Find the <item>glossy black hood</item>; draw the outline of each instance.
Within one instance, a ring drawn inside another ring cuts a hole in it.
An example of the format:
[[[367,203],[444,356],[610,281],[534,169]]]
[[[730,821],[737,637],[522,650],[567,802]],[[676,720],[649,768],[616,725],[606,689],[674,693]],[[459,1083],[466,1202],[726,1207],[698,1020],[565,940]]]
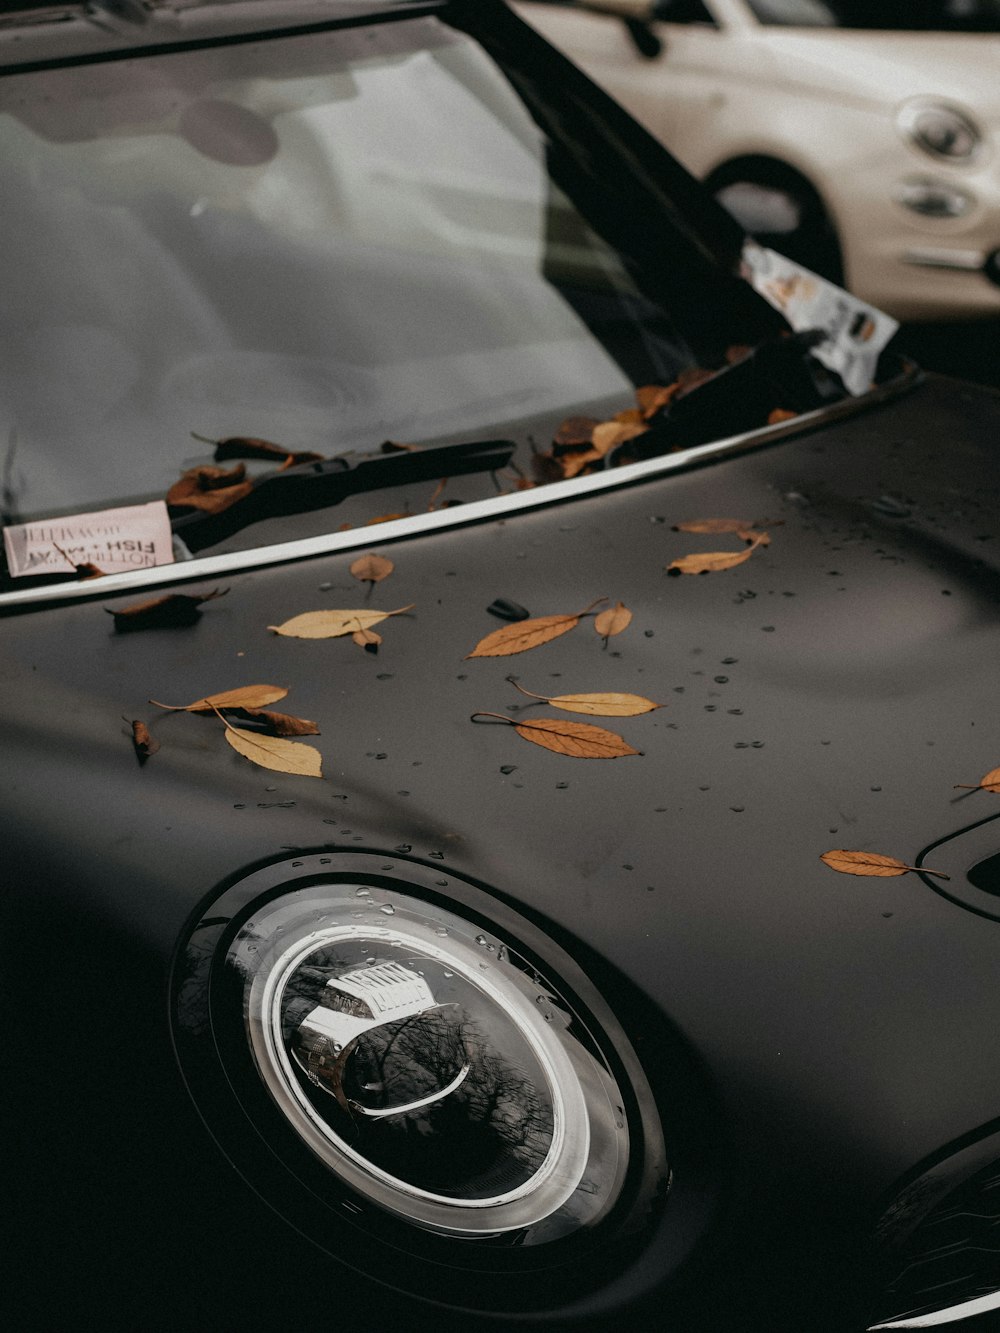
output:
[[[895,404],[730,461],[566,504],[378,547],[397,567],[371,594],[372,607],[414,609],[387,622],[377,656],[344,639],[312,642],[277,637],[266,628],[305,610],[366,604],[341,555],[236,576],[192,627],[119,634],[99,601],[44,609],[6,619],[2,637],[5,980],[17,1002],[13,1054],[27,1114],[53,1135],[28,1174],[32,1208],[56,1180],[83,1229],[96,1197],[65,1169],[99,1107],[126,1132],[115,1160],[132,1203],[178,1077],[164,1033],[168,968],[188,924],[231,878],[251,865],[324,849],[375,851],[463,875],[538,923],[566,948],[624,1017],[651,1013],[699,1073],[692,1084],[657,1093],[668,1144],[695,1125],[726,1172],[703,1250],[722,1265],[694,1305],[722,1316],[742,1284],[741,1309],[799,1308],[804,1283],[835,1284],[899,1179],[992,1121],[1000,1103],[995,1057],[997,922],[950,901],[924,874],[869,880],[835,874],[818,859],[830,848],[866,848],[915,864],[925,847],[993,813],[993,794],[954,790],[996,766],[997,398],[980,390],[932,379]],[[287,709],[319,722],[323,781],[267,773],[232,753],[215,718],[157,712],[148,699],[182,704],[209,693],[263,680],[288,687]],[[505,681],[509,673],[537,694],[628,690],[664,705],[648,715],[606,722],[642,754],[610,760],[564,758],[520,739],[512,727],[469,720],[479,710],[550,716]],[[499,624],[486,610],[500,596],[541,615],[576,612],[603,596],[634,611],[631,627],[605,645],[590,622],[517,658],[467,659],[478,640]],[[667,575],[670,561],[729,540],[675,532],[673,524],[724,515],[765,524],[772,542],[735,570],[696,577]],[[147,719],[162,748],[140,766],[126,720]],[[661,1060],[632,1030],[640,1059]]]

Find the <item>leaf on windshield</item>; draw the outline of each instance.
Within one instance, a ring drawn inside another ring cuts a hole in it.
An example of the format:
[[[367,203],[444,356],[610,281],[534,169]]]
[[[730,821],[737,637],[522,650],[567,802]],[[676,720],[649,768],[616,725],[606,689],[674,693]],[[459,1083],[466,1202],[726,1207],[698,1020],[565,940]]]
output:
[[[545,644],[573,629],[582,617],[590,612],[592,607],[605,599],[601,597],[580,613],[565,615],[554,615],[524,619],[496,630],[482,638],[467,658],[504,656],[517,654]]]
[[[984,790],[994,793],[1000,793],[1000,768],[995,768],[987,773],[977,784],[955,784],[955,787],[968,790]]]
[[[347,635],[370,628],[391,616],[400,615],[412,610],[415,603],[389,611],[362,610],[325,610],[302,613],[278,625],[269,625],[268,629],[282,636],[310,639],[325,639]]]
[[[323,461],[324,455],[310,451],[301,451],[291,450],[279,444],[253,437],[232,437],[216,440],[191,432],[194,439],[214,446],[214,458],[217,463],[237,459],[270,459],[280,463],[283,468],[309,462]]]
[[[541,695],[523,688],[513,677],[507,677],[508,681],[523,694],[565,711],[588,715],[630,717],[653,711],[662,706],[642,696],[628,693],[591,693],[550,696]]]
[[[180,507],[191,507],[210,513],[220,513],[252,492],[252,483],[245,479],[245,466],[241,463],[230,470],[210,465],[202,465],[185,471],[182,476],[168,491],[166,500],[169,505]]]
[[[167,705],[155,700],[148,701],[160,708],[170,711],[205,712],[229,708],[260,708],[284,698],[288,693],[288,688],[267,684],[254,684],[205,696],[188,705]]]
[[[854,850],[832,850],[821,855],[820,859],[832,869],[838,872],[860,876],[881,877],[896,877],[912,871],[934,875],[943,879],[950,879],[948,875],[922,866],[918,867],[910,866],[895,858],[871,852]]]
[[[249,720],[259,723],[266,728],[270,734],[281,737],[288,737],[320,734],[319,729],[315,722],[295,716],[260,708],[244,706],[234,710],[240,713]]]
[[[349,566],[349,571],[355,579],[373,584],[386,578],[392,573],[395,567],[392,561],[384,557],[372,553],[358,558]]]
[[[647,421],[669,404],[676,395],[680,387],[678,381],[666,386],[656,385],[642,386],[636,389],[636,396],[639,410],[643,418]]]
[[[739,552],[710,552],[689,555],[673,561],[666,568],[669,573],[679,575],[687,574],[692,575],[728,570],[744,563],[759,546],[766,544],[767,533],[755,534],[747,548]]]
[[[116,632],[126,632],[150,628],[177,627],[189,626],[200,618],[202,604],[225,595],[229,589],[217,589],[201,594],[173,593],[136,603],[117,609],[105,607],[105,611],[113,616]]]
[[[237,728],[226,722],[225,738],[231,747],[251,762],[265,768],[282,773],[321,778],[322,756],[316,748],[307,744]]]
[[[598,635],[606,640],[623,632],[631,622],[634,614],[619,601],[614,607],[599,612],[594,618],[594,628]]]
[[[135,751],[141,763],[143,763],[160,748],[160,742],[152,736],[146,724],[140,720],[130,720],[126,718],[125,721],[129,723],[132,733],[132,740]]]
[[[535,719],[529,722],[519,722],[500,714],[483,712],[471,715],[474,722],[479,718],[492,718],[513,726],[519,735],[532,743],[566,756],[581,758],[612,758],[641,754],[620,736],[596,725],[552,718]]]

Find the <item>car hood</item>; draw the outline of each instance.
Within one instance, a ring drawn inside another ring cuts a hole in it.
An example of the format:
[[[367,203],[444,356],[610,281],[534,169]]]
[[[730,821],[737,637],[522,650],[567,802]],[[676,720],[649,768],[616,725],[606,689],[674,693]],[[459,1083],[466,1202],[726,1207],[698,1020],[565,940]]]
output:
[[[379,547],[396,568],[366,599],[340,555],[238,575],[190,627],[118,634],[103,606],[90,602],[10,617],[2,641],[6,940],[44,936],[50,958],[73,958],[77,985],[159,1014],[167,966],[188,921],[245,867],[308,849],[379,850],[403,872],[410,859],[472,878],[545,925],[611,993],[622,975],[666,1018],[720,1092],[757,1211],[771,1191],[794,1190],[774,1215],[790,1228],[804,1222],[817,1189],[864,1214],[916,1160],[994,1117],[1000,1094],[994,1063],[982,1058],[996,1028],[996,923],[948,901],[924,875],[868,880],[835,873],[819,859],[828,849],[863,848],[913,863],[928,844],[996,811],[994,795],[954,791],[999,763],[995,727],[997,500],[993,457],[999,402],[988,392],[932,380],[897,404],[738,458],[613,493]],[[288,688],[280,708],[318,721],[326,775],[319,781],[254,768],[225,744],[217,718],[156,710],[256,681]],[[517,693],[507,676],[540,695],[630,691],[663,705],[640,717],[592,720],[622,735],[640,753],[613,759],[570,758],[530,743],[501,721],[469,720],[482,709],[524,720],[557,713]],[[486,612],[497,597],[523,604],[534,616],[577,613],[601,596],[635,613],[626,632],[603,642],[591,620],[517,657],[469,658],[478,640],[501,624]],[[280,637],[267,629],[300,612],[333,607],[411,607],[380,625],[384,643],[374,655],[346,638],[312,641]],[[736,569],[694,577],[667,573],[670,562],[694,551],[741,548],[738,539],[674,531],[684,521],[728,516],[759,524],[772,539]],[[146,719],[161,747],[144,765],[133,752],[129,721]],[[14,949],[7,976],[26,986],[38,960]],[[747,1240],[765,1266],[768,1240]]]
[[[787,86],[808,88],[813,96],[825,94],[864,104],[891,108],[910,97],[939,97],[967,108],[979,117],[992,123],[1000,119],[1000,92],[995,75],[1000,38],[985,34],[933,34],[902,32],[855,32],[825,31],[818,33],[761,28],[755,37],[773,57],[772,75]]]

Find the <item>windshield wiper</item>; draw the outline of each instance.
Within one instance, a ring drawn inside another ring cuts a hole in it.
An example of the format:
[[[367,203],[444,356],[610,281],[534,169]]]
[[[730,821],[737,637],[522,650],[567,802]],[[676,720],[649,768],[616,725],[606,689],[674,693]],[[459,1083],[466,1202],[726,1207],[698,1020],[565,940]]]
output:
[[[425,448],[400,449],[391,453],[347,453],[328,460],[305,463],[254,478],[249,493],[218,513],[171,505],[171,529],[193,553],[202,550],[262,519],[305,513],[335,505],[349,495],[421,481],[494,470],[507,465],[517,445],[507,440],[470,441]]]

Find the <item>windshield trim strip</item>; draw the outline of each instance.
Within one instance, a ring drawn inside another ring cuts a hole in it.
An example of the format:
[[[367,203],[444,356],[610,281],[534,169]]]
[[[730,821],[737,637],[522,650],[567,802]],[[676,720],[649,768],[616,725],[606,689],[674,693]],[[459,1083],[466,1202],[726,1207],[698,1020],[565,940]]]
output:
[[[906,392],[924,377],[917,364],[905,359],[900,373],[862,397],[852,398],[801,415],[788,421],[610,470],[427,513],[387,521],[378,525],[377,543],[381,545],[427,533],[458,528],[617,489],[713,463],[775,443],[867,409]],[[239,552],[194,558],[189,561],[78,581],[0,593],[0,612],[52,603],[86,600],[128,592],[207,580],[279,564],[294,563],[325,555],[370,548],[375,539],[372,526],[365,526]]]

